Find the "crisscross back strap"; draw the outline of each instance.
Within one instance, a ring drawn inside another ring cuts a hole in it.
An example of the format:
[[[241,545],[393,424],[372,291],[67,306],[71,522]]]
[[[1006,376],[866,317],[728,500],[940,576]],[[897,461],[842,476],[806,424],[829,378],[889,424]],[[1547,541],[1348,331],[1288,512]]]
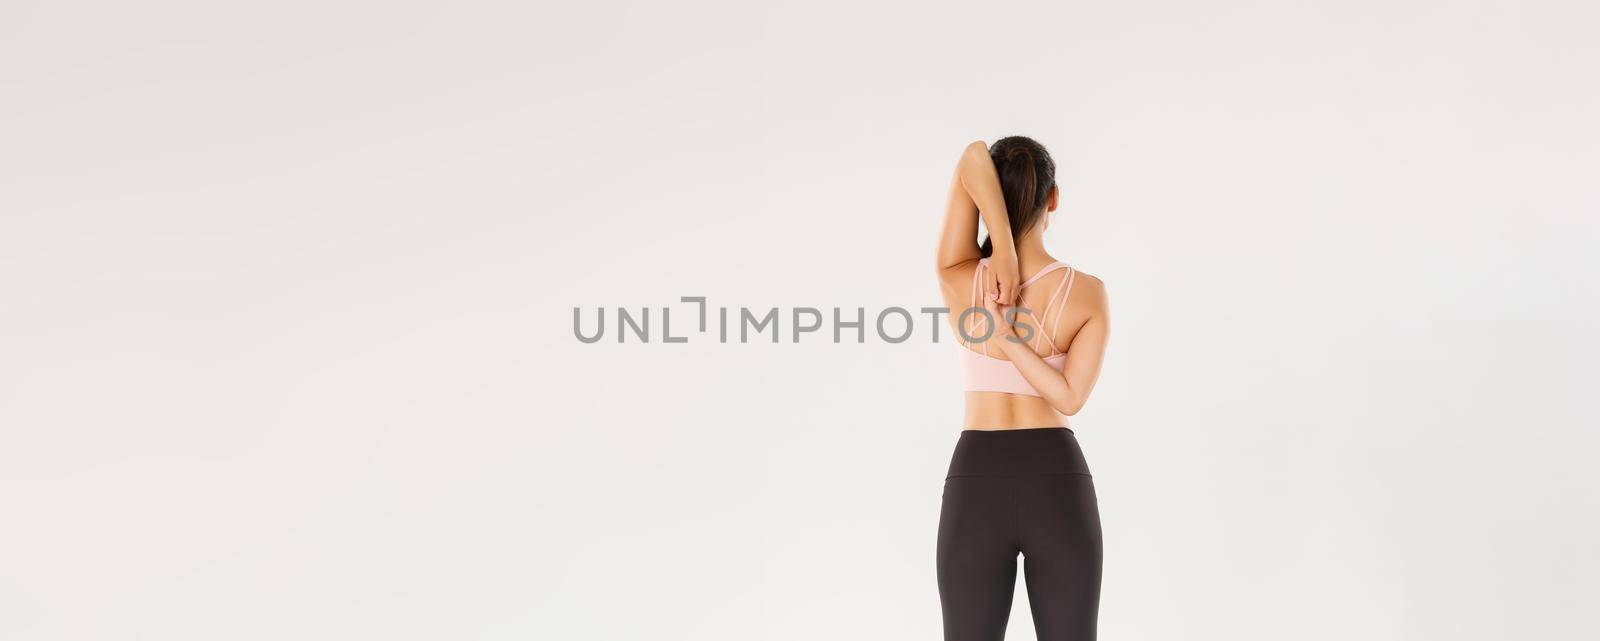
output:
[[[1019,291],[1035,283],[1044,277],[1058,270],[1067,270],[1066,275],[1054,291],[1044,308],[1042,315],[1035,315],[1031,310],[1024,312],[1032,318],[1039,330],[1034,349],[1035,353],[1039,350],[1045,337],[1044,325],[1058,297],[1061,301],[1055,321],[1055,326],[1050,333],[1052,355],[1057,351],[1054,345],[1055,331],[1058,327],[1076,271],[1069,265],[1056,261],[1044,267],[1019,285]],[[987,268],[988,258],[979,259],[973,275],[971,302],[970,307],[978,307],[982,305],[982,273]],[[985,328],[989,319],[987,314],[975,314],[967,332],[967,336],[976,336],[981,329]],[[959,335],[957,340],[970,349],[971,342]],[[988,355],[987,340],[981,346],[983,354]]]
[[[1055,261],[1041,269],[1025,281],[1019,286],[1019,290],[1027,287],[1047,275],[1057,270],[1069,268],[1068,266],[1058,261]]]
[[[980,259],[974,271],[970,307],[977,307],[981,305],[981,274],[987,266],[987,259]],[[987,319],[987,314],[978,314],[976,320],[972,322],[966,336],[976,336],[979,327],[983,326]],[[971,342],[962,337],[957,337],[962,340],[966,347],[970,349]],[[983,353],[987,356],[987,341],[983,341],[982,347]]]
[[[1075,277],[1075,270],[1069,267],[1067,274],[1063,281],[1062,285],[1058,286],[1058,290],[1064,287],[1060,305],[1057,307],[1056,314],[1049,336],[1052,347],[1052,354],[1057,353],[1056,342],[1056,338],[1061,319],[1065,314],[1066,307]],[[1046,314],[1048,317],[1048,304]]]

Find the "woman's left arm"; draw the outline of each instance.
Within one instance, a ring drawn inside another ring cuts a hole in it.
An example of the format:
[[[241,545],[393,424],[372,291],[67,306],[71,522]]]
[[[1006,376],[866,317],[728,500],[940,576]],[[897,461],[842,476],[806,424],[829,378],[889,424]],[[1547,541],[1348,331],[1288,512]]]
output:
[[[1109,334],[1108,306],[1103,282],[1082,274],[1079,289],[1073,291],[1090,299],[1091,315],[1087,322],[1080,328],[1069,346],[1064,371],[1058,372],[1024,342],[1016,340],[1010,324],[1002,321],[994,323],[996,330],[989,340],[995,341],[1024,377],[1056,411],[1069,416],[1075,415],[1086,402],[1098,379]],[[985,307],[994,319],[1005,319],[1004,313],[1011,308],[1001,306],[991,298],[985,298]]]

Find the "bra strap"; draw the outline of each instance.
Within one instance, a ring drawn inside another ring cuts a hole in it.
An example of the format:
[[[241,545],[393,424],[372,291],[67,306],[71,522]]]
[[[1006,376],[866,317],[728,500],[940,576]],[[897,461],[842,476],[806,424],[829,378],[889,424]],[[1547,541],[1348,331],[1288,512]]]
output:
[[[1047,275],[1059,269],[1065,268],[1068,266],[1058,261],[1052,263],[1041,269],[1035,274],[1019,285],[1018,290],[1025,288]]]
[[[981,286],[981,274],[987,266],[987,258],[979,260],[974,270],[972,289],[971,308],[980,306]],[[987,318],[987,314],[978,314],[976,319],[969,325],[968,335],[976,335],[979,328],[985,325]],[[988,355],[987,347],[988,341],[984,341],[981,347],[983,354]],[[964,338],[957,336],[970,349],[971,343]]]
[[[1039,334],[1034,346],[1035,353],[1042,347],[1045,336],[1044,327],[1044,320],[1049,318],[1050,311],[1054,305],[1056,300],[1061,294],[1063,289],[1066,285],[1068,278],[1064,277],[1061,282],[1054,291],[1041,311],[1041,314],[1038,320],[1039,324]],[[1052,355],[1055,350],[1052,336]]]
[[[1050,333],[1050,339],[1053,346],[1055,344],[1056,336],[1061,320],[1065,313],[1067,302],[1070,297],[1072,286],[1075,279],[1075,270],[1069,267],[1067,275],[1065,279],[1065,292],[1062,298],[1060,306],[1058,307],[1057,314]]]

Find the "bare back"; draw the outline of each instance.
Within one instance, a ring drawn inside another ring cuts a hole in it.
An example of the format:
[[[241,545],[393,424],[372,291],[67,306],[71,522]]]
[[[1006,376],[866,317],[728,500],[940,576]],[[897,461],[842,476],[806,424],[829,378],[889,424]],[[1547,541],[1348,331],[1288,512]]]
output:
[[[1041,273],[1057,263],[1050,256],[1021,261],[1021,273],[1028,275],[1018,297],[1015,324],[1018,339],[1027,343],[1031,351],[1043,358],[1067,356],[1080,332],[1104,305],[1104,286],[1098,278],[1069,267]],[[1001,429],[1064,426],[1066,418],[1042,397],[1010,393],[966,391],[964,427],[971,429]],[[980,302],[989,292],[973,290],[981,266],[977,260],[943,272],[941,290],[945,304],[950,309],[950,325],[963,349],[981,351],[988,357],[1006,360],[1004,352],[986,343],[988,317]]]

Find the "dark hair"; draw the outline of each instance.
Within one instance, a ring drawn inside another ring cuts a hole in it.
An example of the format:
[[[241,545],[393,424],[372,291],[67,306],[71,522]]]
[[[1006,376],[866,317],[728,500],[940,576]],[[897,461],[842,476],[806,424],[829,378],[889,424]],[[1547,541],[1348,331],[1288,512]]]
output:
[[[1055,184],[1055,165],[1048,151],[1039,142],[1024,136],[1008,136],[993,143],[988,149],[999,178],[1013,238],[1020,238],[1039,222],[1044,213],[1044,207]],[[982,256],[989,257],[993,251],[991,239],[985,236],[980,249]]]

